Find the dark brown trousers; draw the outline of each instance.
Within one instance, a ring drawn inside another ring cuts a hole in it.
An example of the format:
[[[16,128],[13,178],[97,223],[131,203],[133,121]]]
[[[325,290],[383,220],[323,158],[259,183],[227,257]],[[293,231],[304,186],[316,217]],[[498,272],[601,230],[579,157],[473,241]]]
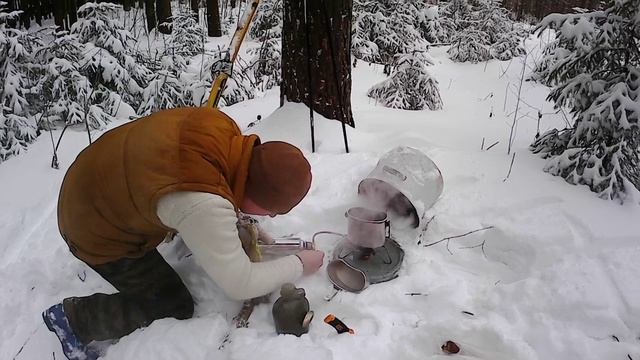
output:
[[[162,257],[156,249],[137,259],[122,259],[100,265],[91,266],[94,270],[115,287],[119,292],[112,294],[97,293],[89,296],[68,298],[63,301],[65,313],[76,336],[86,344],[94,340],[100,341],[121,338],[139,328],[146,327],[157,319],[172,317],[178,319],[187,319],[193,316],[194,305],[191,295],[176,272]]]

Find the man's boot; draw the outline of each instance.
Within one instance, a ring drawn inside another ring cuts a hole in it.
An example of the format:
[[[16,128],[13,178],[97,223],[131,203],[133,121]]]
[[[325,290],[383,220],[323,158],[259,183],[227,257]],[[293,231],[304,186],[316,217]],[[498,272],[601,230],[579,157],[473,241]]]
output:
[[[61,303],[53,306],[43,312],[42,314],[44,322],[49,330],[55,333],[61,343],[64,354],[70,360],[95,360],[100,356],[97,352],[86,345],[79,339],[77,337],[73,331],[64,312],[63,306]]]

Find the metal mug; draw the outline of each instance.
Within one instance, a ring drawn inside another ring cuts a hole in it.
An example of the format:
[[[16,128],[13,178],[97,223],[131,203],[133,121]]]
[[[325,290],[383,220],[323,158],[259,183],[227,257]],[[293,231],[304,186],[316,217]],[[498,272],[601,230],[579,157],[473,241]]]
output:
[[[347,210],[344,216],[348,218],[348,228],[347,241],[353,245],[361,247],[372,248],[377,248],[384,245],[386,238],[390,236],[390,224],[386,212],[382,211],[374,210],[362,207],[354,207]]]

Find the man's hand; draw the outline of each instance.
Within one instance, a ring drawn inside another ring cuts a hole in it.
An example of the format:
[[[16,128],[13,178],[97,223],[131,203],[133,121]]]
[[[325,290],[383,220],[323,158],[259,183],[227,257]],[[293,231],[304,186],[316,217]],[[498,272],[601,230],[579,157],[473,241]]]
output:
[[[319,270],[323,263],[324,252],[317,250],[304,250],[297,253],[296,255],[302,263],[303,267],[303,275],[309,275]]]

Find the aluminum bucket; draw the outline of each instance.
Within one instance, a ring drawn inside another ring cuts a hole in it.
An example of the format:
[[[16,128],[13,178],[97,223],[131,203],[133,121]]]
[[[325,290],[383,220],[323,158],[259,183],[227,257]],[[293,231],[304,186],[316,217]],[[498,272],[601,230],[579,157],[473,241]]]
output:
[[[433,161],[427,155],[414,148],[401,146],[393,149],[382,156],[371,173],[359,183],[358,194],[364,199],[368,206],[378,210],[387,212],[392,225],[398,228],[418,228],[424,220],[424,213],[433,206],[442,193],[443,189],[443,180],[441,172]]]

